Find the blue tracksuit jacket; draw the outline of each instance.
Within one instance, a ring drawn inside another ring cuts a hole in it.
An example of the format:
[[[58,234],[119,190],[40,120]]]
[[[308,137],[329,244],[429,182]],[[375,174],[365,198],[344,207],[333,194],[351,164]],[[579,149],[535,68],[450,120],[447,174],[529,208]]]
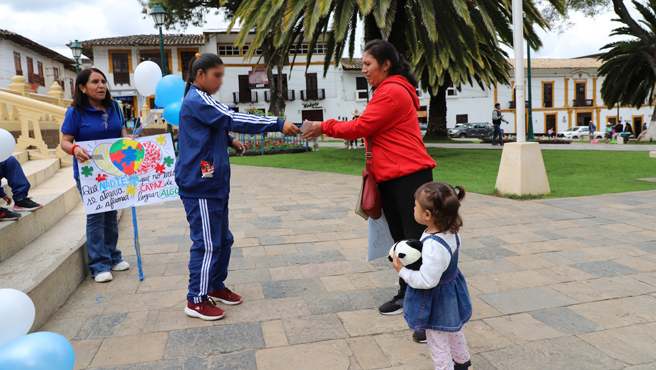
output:
[[[253,134],[265,132],[282,131],[284,121],[275,117],[265,117],[256,115],[237,113],[217,101],[197,87],[192,85],[183,101],[180,113],[179,128],[179,155],[175,168],[175,177],[181,197],[205,199],[212,198],[225,198],[229,195],[230,167],[228,152],[229,142],[228,131]],[[202,178],[201,161],[206,161],[214,163],[214,174],[212,178]]]

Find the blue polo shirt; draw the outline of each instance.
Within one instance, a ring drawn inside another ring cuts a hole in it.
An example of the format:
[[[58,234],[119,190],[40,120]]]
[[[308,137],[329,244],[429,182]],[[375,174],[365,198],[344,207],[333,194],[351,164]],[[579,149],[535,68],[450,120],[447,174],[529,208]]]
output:
[[[77,107],[72,107],[67,110],[61,131],[64,134],[73,135],[75,142],[118,138],[121,136],[123,123],[122,113],[117,109],[117,105],[114,101],[111,106],[107,108],[108,120],[107,129],[105,129],[105,124],[102,116],[104,112],[96,109],[89,105],[81,109]],[[79,180],[78,161],[74,159],[74,178]]]

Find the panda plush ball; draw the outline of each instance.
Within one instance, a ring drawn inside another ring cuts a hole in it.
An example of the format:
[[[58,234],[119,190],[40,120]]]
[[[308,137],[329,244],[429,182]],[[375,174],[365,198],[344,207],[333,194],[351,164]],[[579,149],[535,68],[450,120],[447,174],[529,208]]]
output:
[[[423,245],[421,241],[413,239],[409,239],[400,241],[394,244],[390,250],[388,258],[392,262],[395,250],[401,262],[406,268],[413,270],[419,270],[422,263],[421,253]]]

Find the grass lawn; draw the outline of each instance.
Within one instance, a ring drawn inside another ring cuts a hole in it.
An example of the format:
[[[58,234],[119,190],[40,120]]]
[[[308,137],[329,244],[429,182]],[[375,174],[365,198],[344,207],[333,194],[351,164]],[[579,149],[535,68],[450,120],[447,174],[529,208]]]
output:
[[[543,198],[558,198],[656,189],[656,183],[638,182],[633,179],[640,178],[656,177],[656,159],[648,157],[648,152],[564,151],[542,151],[552,193]],[[469,191],[482,194],[493,194],[502,151],[459,149],[428,148],[428,153],[435,159],[437,166],[434,172],[434,178],[438,181],[445,181],[455,185],[462,185]],[[364,149],[348,150],[333,148],[323,148],[318,152],[294,154],[230,158],[233,164],[294,169],[360,175],[364,167]]]

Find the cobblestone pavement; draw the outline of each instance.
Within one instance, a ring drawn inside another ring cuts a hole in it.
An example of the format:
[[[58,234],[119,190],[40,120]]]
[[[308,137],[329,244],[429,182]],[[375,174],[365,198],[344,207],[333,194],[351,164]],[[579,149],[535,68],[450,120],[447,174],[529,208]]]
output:
[[[414,343],[402,316],[381,316],[375,308],[396,293],[397,276],[386,259],[365,263],[367,223],[353,213],[360,180],[354,176],[233,165],[231,204],[231,226],[236,238],[227,283],[245,299],[242,305],[225,307],[227,317],[213,323],[190,318],[183,313],[186,295],[189,230],[180,201],[139,208],[138,212],[146,280],[139,282],[137,270],[115,274],[115,281],[100,285],[88,277],[41,330],[58,332],[70,339],[76,350],[76,369],[128,370],[209,369],[432,369],[427,346]],[[474,316],[464,327],[475,369],[628,369],[643,370],[656,368],[656,191],[522,202],[470,193],[464,203],[460,268],[467,279],[474,306]],[[120,247],[134,266],[135,258],[131,242],[132,228],[130,216],[120,220]]]

